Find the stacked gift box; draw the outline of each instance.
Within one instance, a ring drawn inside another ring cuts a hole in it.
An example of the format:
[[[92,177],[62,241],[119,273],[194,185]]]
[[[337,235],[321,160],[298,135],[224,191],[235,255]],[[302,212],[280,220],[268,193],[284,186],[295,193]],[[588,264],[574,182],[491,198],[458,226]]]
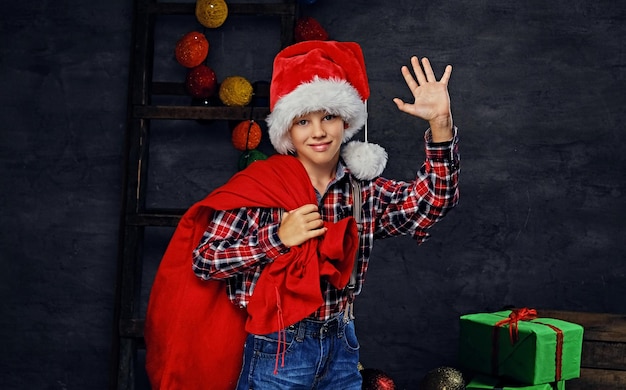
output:
[[[580,376],[580,368],[583,332],[583,327],[577,324],[550,318],[540,318],[534,309],[523,308],[489,313],[479,313],[460,316],[460,336],[459,361],[464,370],[471,373],[471,380],[466,386],[466,390],[481,389],[495,389],[512,390],[516,389],[535,390],[564,390],[566,381]]]

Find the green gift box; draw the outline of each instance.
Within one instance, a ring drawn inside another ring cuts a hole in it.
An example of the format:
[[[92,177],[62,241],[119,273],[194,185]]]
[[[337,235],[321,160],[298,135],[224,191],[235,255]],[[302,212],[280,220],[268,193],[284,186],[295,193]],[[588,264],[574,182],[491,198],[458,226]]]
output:
[[[459,361],[463,367],[474,372],[507,379],[526,384],[543,384],[580,377],[580,369],[583,329],[580,325],[552,318],[536,318],[536,311],[529,309],[488,313],[469,314],[460,317],[460,332]],[[529,311],[531,315],[525,316]]]
[[[491,389],[496,390],[565,390],[565,381],[563,380],[557,382],[532,385],[504,383],[498,378],[480,375],[474,378],[466,385],[465,389],[468,390]]]

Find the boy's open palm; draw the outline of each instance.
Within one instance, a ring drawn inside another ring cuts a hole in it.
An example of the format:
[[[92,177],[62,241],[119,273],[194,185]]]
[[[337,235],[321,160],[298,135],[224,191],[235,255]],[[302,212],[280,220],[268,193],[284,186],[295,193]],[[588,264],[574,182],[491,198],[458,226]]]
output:
[[[448,82],[450,78],[452,70],[452,65],[446,66],[444,73],[438,82],[427,57],[422,59],[421,64],[417,57],[413,56],[411,62],[415,76],[414,78],[407,66],[403,66],[401,71],[406,83],[410,90],[414,98],[414,103],[407,103],[398,97],[393,99],[399,110],[406,113],[423,119],[429,122],[431,126],[442,127],[451,127],[452,125],[450,102],[448,91]]]

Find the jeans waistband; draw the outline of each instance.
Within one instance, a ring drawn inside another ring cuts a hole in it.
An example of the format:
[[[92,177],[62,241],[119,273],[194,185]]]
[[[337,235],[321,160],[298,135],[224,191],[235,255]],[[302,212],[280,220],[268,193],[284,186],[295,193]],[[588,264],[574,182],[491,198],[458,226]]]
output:
[[[296,333],[299,338],[306,336],[317,337],[323,337],[330,332],[337,332],[342,330],[344,325],[343,319],[345,314],[341,312],[326,320],[304,319],[288,327],[287,331]]]

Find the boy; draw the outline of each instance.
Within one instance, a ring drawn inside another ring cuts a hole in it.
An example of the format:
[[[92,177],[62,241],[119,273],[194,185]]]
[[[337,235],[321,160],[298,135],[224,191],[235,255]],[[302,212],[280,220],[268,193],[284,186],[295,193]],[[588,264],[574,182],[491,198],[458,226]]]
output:
[[[426,230],[458,202],[458,162],[456,130],[453,126],[447,86],[452,66],[448,66],[438,82],[427,59],[411,58],[415,79],[406,65],[401,71],[415,99],[413,104],[394,99],[399,110],[428,121],[431,128],[426,133],[426,161],[412,182],[393,181],[379,176],[386,162],[386,153],[377,145],[355,142],[344,145],[365,123],[367,115],[365,103],[370,94],[361,48],[354,42],[306,41],[287,48],[276,56],[270,91],[270,114],[267,120],[270,139],[280,158],[271,161],[279,169],[289,166],[288,171],[302,172],[304,179],[286,178],[261,170],[250,175],[265,176],[257,189],[249,182],[238,183],[248,195],[240,201],[241,207],[215,211],[200,243],[193,253],[193,271],[202,280],[225,280],[230,301],[238,307],[248,311],[243,367],[237,385],[238,389],[284,389],[288,388],[361,389],[361,377],[357,367],[359,348],[351,315],[352,300],[362,289],[374,239],[410,234],[420,243],[427,237]],[[351,223],[354,201],[351,191],[354,181],[359,182],[361,207],[359,234]],[[346,286],[354,265],[356,269],[353,288]],[[249,198],[264,190],[269,191],[257,201]],[[293,205],[285,197],[298,197]],[[328,257],[322,252],[332,246]]]
[[[458,202],[458,159],[456,130],[452,122],[447,85],[452,69],[449,65],[438,82],[427,59],[410,59],[415,78],[406,66],[400,70],[415,99],[414,104],[393,99],[399,110],[430,122],[426,135],[426,160],[411,183],[381,177],[388,155],[380,146],[368,143],[365,125],[365,142],[349,141],[366,123],[369,88],[361,47],[353,42],[305,41],[283,49],[275,58],[270,93],[270,114],[267,118],[269,137],[278,154],[250,165],[192,207],[182,217],[161,262],[150,295],[144,330],[146,346],[146,369],[153,389],[327,389],[360,390],[362,380],[358,369],[359,351],[352,313],[352,302],[362,289],[374,240],[400,235],[412,235],[419,244],[428,237],[427,230]]]

